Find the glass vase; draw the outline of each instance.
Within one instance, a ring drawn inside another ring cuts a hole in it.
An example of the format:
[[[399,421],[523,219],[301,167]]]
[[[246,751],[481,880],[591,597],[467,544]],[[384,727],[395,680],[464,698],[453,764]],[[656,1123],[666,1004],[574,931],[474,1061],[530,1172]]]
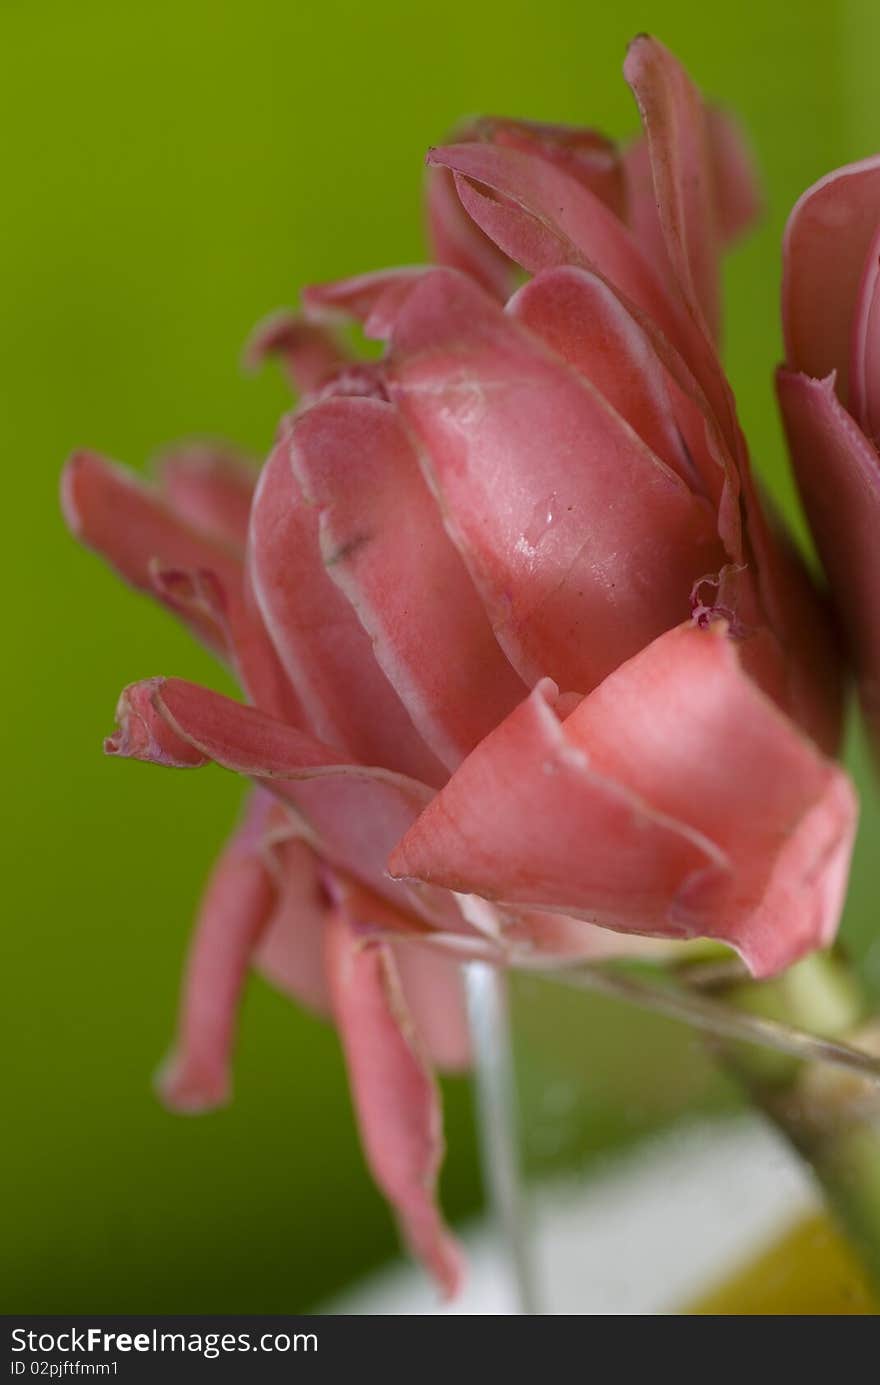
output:
[[[870,1261],[854,1247],[848,1216],[838,1217],[841,1189],[848,1198],[880,1188],[880,1097],[873,1060],[845,1041],[838,1044],[778,1020],[750,1031],[753,1016],[710,991],[697,997],[717,1014],[704,1016],[705,1028],[636,1003],[626,992],[634,970],[596,969],[596,975],[624,978],[624,995],[583,989],[583,975],[502,974],[476,963],[468,979],[485,1184],[492,1210],[489,1222],[471,1239],[473,1274],[461,1312],[587,1315],[741,1314],[874,1314],[880,1306]],[[832,1170],[831,1185],[799,1142],[790,1116],[762,1107],[755,1091],[800,1092],[804,1083],[829,1083],[838,1103],[821,1111],[828,1150],[849,1149],[854,1124],[868,1145],[862,1167]],[[657,971],[635,969],[636,984],[671,1012],[675,1004]],[[749,1035],[749,1042],[724,1032],[727,1021]]]

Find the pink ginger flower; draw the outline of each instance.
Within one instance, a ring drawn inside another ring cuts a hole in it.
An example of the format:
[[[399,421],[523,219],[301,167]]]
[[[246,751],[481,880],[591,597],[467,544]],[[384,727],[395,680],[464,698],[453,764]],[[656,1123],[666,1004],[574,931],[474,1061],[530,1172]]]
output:
[[[799,489],[847,638],[866,718],[876,746],[880,743],[880,500],[880,154],[829,173],[802,195],[791,213],[785,235],[782,307],[787,364],[777,374],[778,395]]]
[[[657,41],[638,38],[625,63],[646,131],[624,154],[593,132],[488,119],[429,156],[428,218],[439,267],[389,270],[306,290],[303,315],[278,314],[257,330],[249,355],[280,354],[301,395],[255,485],[240,464],[206,450],[173,453],[152,489],[90,453],[75,456],[64,475],[64,507],[72,530],[138,589],[155,595],[238,673],[250,706],[171,677],[136,683],[123,692],[108,752],[175,767],[225,766],[256,784],[246,818],[214,870],[193,941],[175,1053],[160,1082],[165,1101],[183,1110],[225,1099],[238,998],[251,965],[338,1024],[367,1158],[411,1245],[448,1293],[459,1283],[460,1257],[434,1202],[442,1140],[432,1065],[459,1066],[468,1059],[458,964],[473,955],[507,965],[594,955],[602,937],[719,938],[764,977],[832,939],[840,913],[856,816],[853,790],[832,756],[840,731],[840,676],[834,638],[804,571],[762,511],[717,348],[719,254],[757,207],[748,164],[731,121],[705,106],[683,69]],[[356,361],[333,334],[334,319],[354,319],[387,344],[381,361]],[[532,277],[510,297],[517,265]]]

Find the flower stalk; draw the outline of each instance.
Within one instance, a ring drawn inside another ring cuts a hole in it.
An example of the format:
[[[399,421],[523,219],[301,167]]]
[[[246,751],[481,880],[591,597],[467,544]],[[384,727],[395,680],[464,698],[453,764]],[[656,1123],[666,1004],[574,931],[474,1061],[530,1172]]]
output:
[[[855,1064],[834,1066],[818,1058],[800,1059],[791,1054],[723,1041],[717,1045],[727,1068],[810,1167],[825,1196],[829,1208],[875,1284],[880,1288],[880,1085],[869,1069],[880,1056],[880,1021],[868,1017],[866,1002],[854,971],[840,954],[819,954],[802,961],[785,974],[768,982],[741,981],[722,989],[725,1004],[763,1022],[811,1026],[823,1043],[863,1053],[867,1062],[861,1072]]]
[[[755,1048],[767,1056],[754,1058],[751,1063],[807,1061],[842,1069],[869,1083],[880,1095],[880,1051],[876,1055],[838,1037],[815,1029],[808,1014],[795,1019],[781,1014],[765,1014],[739,1000],[753,990],[762,993],[761,983],[734,984],[728,995],[703,993],[681,982],[680,975],[658,974],[657,968],[630,964],[597,965],[580,963],[569,968],[554,969],[553,976],[566,986],[603,994],[692,1025],[714,1038]],[[730,973],[729,968],[713,969],[711,974],[726,978]]]
[[[580,964],[554,971],[555,979],[569,987],[610,996],[694,1026],[706,1035],[726,1068],[810,1167],[827,1200],[828,1207],[876,1288],[880,1289],[880,1021],[868,1017],[867,1003],[855,972],[841,954],[813,954],[771,981],[754,982],[737,962],[706,956],[704,949],[683,965],[666,969],[635,963]]]

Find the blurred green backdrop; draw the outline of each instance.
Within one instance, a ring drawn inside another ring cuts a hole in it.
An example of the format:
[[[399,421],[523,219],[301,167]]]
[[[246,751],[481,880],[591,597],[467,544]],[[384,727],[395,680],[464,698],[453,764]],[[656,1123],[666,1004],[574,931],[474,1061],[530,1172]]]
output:
[[[725,10],[698,0],[475,0],[423,12],[405,0],[367,6],[350,0],[155,0],[149,7],[1,0],[0,101],[4,145],[0,413],[6,481],[7,671],[4,735],[4,1052],[11,1060],[4,1086],[2,1305],[3,1311],[286,1311],[307,1307],[394,1251],[390,1220],[362,1170],[334,1036],[255,982],[245,1005],[233,1107],[191,1122],[166,1116],[153,1100],[148,1078],[171,1033],[181,957],[204,872],[235,811],[240,786],[219,772],[174,776],[100,756],[119,687],[137,677],[169,672],[218,684],[216,669],[167,618],[122,588],[66,536],[57,511],[57,472],[66,453],[84,443],[139,466],[160,445],[182,435],[221,435],[262,453],[288,397],[278,377],[243,380],[236,367],[241,343],[254,319],[294,297],[300,283],[421,257],[419,193],[423,152],[462,114],[483,110],[597,124],[621,134],[634,128],[634,108],[619,73],[626,39],[648,28],[677,49],[707,91],[740,109],[767,177],[768,217],[729,267],[728,359],[758,463],[791,511],[769,378],[778,353],[778,242],[787,207],[810,180],[880,144],[874,73],[880,22],[874,0],[745,1]],[[860,772],[866,808],[846,931],[878,980],[880,945],[871,950],[879,828],[874,796]],[[450,1150],[444,1192],[453,1217],[479,1205],[467,1085],[447,1088]]]

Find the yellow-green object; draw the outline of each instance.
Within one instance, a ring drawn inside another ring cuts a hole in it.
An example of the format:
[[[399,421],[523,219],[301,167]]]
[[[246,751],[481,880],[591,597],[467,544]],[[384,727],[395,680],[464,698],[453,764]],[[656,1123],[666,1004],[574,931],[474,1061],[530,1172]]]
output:
[[[684,1311],[684,1315],[880,1315],[880,1302],[869,1286],[858,1262],[833,1224],[823,1215],[814,1215],[798,1222],[777,1241],[735,1272],[729,1279]]]

